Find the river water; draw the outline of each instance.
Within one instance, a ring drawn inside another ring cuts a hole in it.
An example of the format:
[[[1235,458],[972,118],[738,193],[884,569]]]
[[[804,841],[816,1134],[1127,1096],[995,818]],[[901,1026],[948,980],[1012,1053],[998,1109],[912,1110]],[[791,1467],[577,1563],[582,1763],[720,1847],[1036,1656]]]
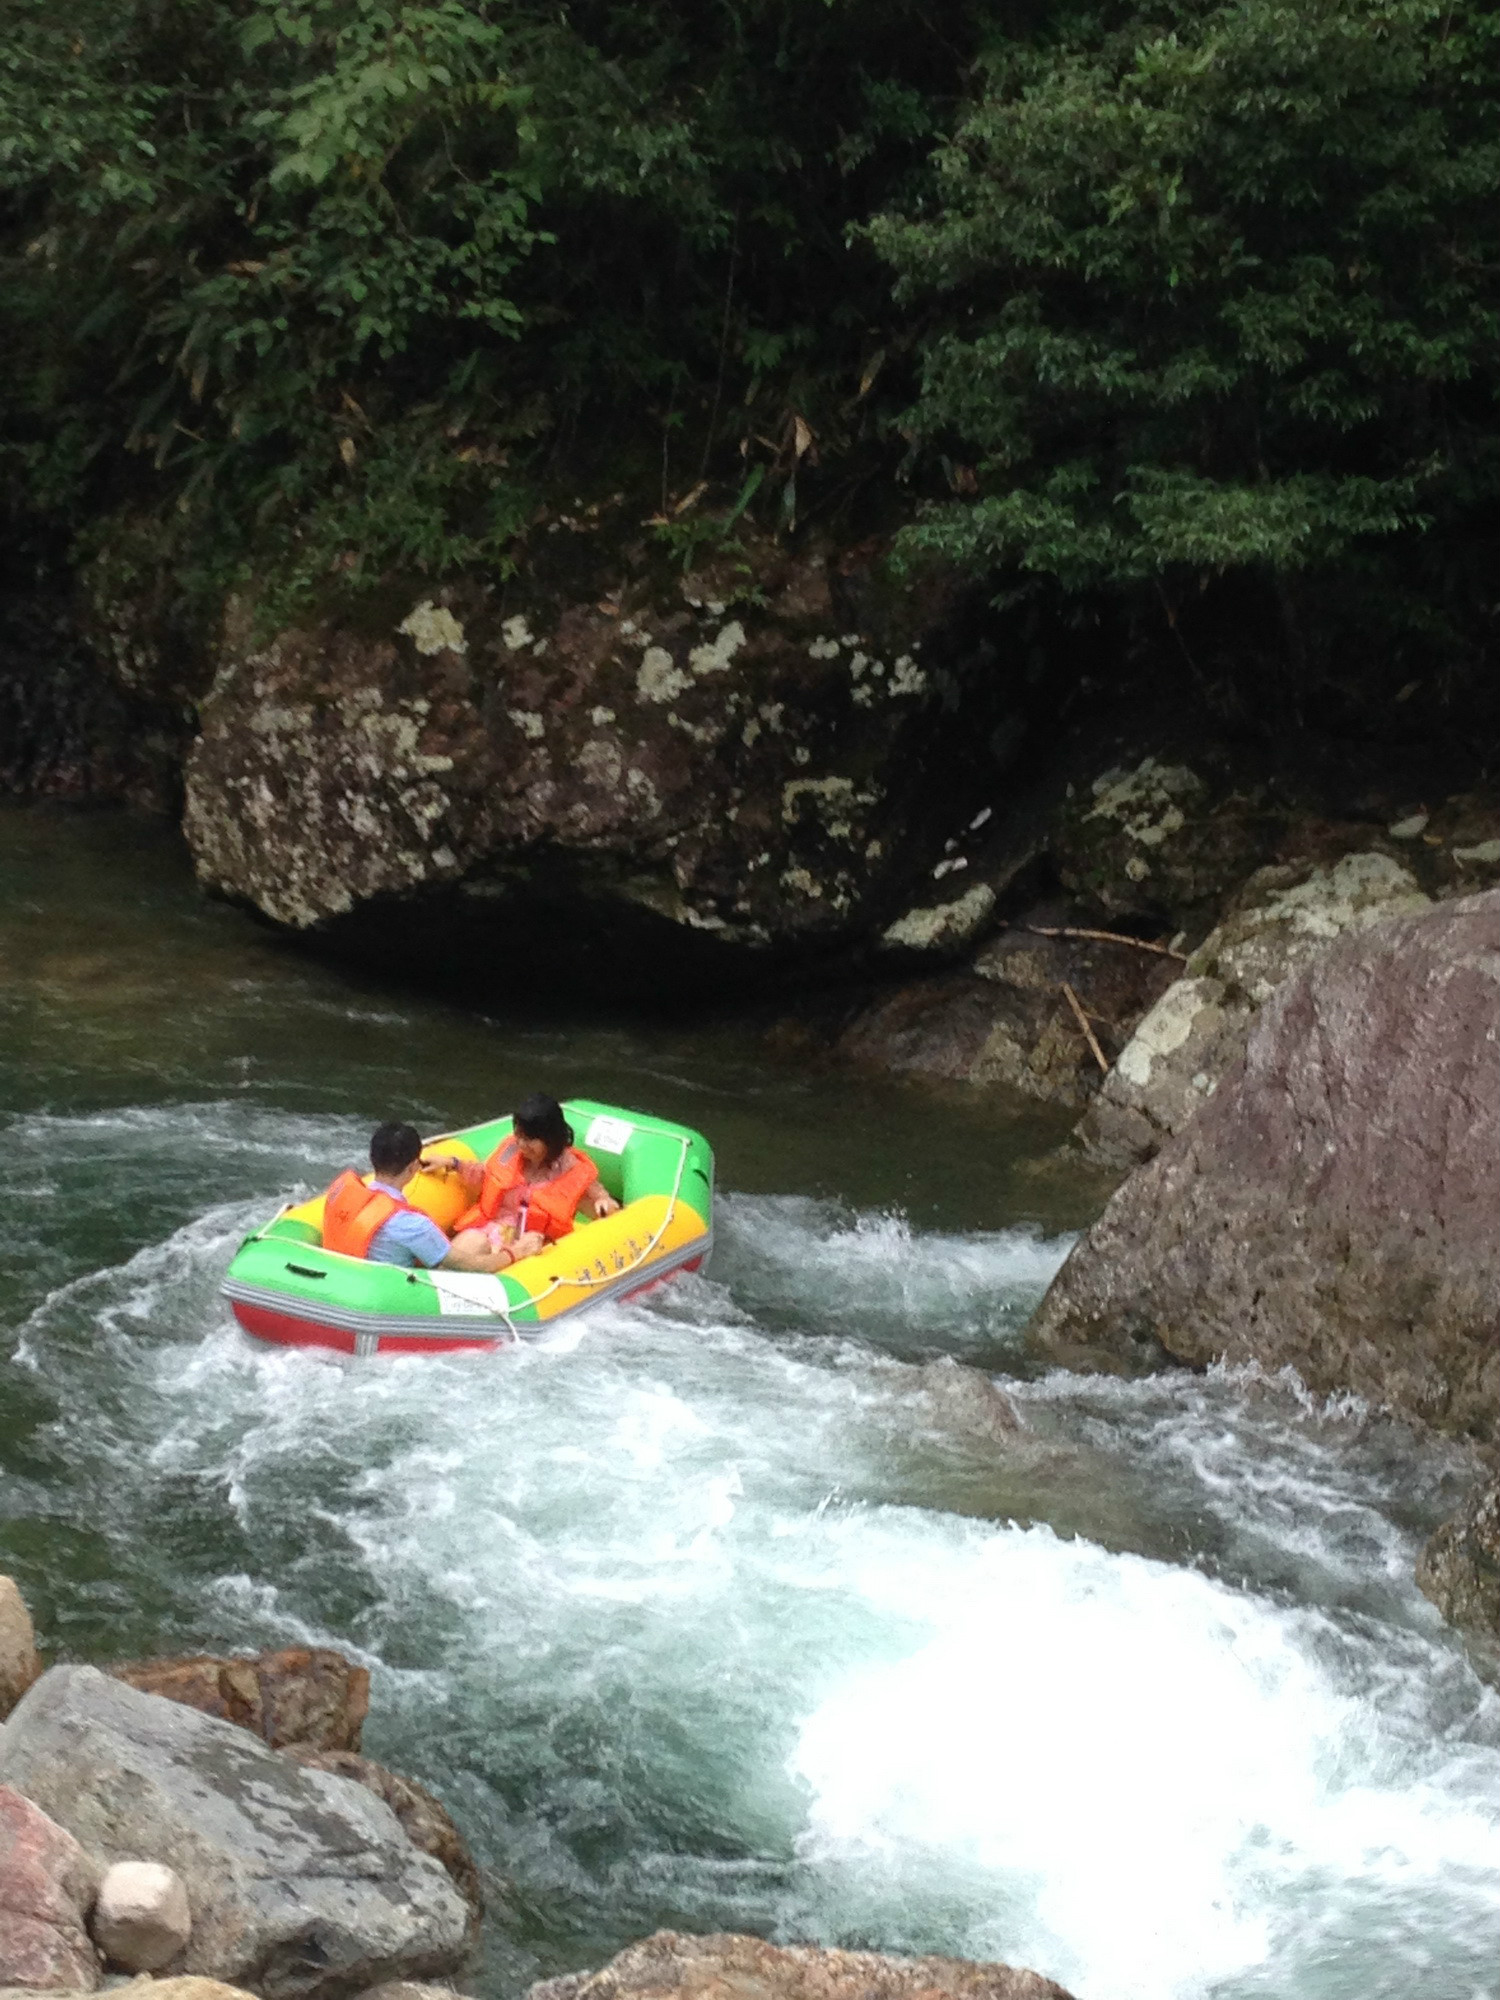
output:
[[[1464,1486],[1459,1456],[1354,1406],[1313,1403],[1293,1383],[1214,1373],[1128,1384],[1028,1368],[1021,1328],[1099,1191],[1044,1165],[1059,1127],[1036,1109],[837,1078],[769,1060],[748,1031],[547,1024],[523,980],[489,1016],[310,964],[238,912],[201,903],[167,834],[119,818],[0,812],[0,1187],[0,1566],[19,1577],[53,1654],[81,1658],[311,1642],[343,1647],[375,1674],[366,1749],[445,1798],[490,1884],[487,1958],[468,1988],[503,2000],[538,1975],[589,1964],[660,1925],[1000,1958],[1045,1970],[1085,2000],[1467,2000],[1500,1994],[1500,1707],[1410,1581],[1415,1551]],[[285,1194],[323,1184],[386,1114],[436,1129],[498,1109],[532,1086],[639,1104],[706,1129],[720,1158],[719,1243],[709,1273],[591,1316],[558,1344],[517,1355],[340,1363],[255,1346],[229,1322],[215,1290],[240,1234]]]

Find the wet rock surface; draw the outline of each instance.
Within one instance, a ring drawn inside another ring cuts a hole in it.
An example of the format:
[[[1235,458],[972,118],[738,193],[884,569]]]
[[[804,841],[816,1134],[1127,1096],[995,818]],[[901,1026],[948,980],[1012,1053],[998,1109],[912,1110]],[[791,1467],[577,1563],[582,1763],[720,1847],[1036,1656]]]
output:
[[[76,1839],[27,1797],[0,1782],[0,1988],[92,1990],[98,1983],[101,1966],[84,1924],[97,1882],[97,1869]]]
[[[122,1996],[122,2000],[259,2000],[259,1997],[240,1988],[214,1979],[185,1975],[163,1978],[144,1976],[114,1983],[108,1989],[112,1996]],[[33,1989],[0,1986],[0,2000],[34,2000]],[[67,1994],[60,1991],[51,1996],[51,2000],[69,2000],[69,1995],[82,1989],[69,1989]]]
[[[185,1884],[193,1919],[190,1942],[169,1970],[245,1984],[270,2000],[329,2000],[386,1979],[448,1974],[462,1962],[469,1934],[469,1910],[442,1866],[412,1846],[389,1808],[362,1787],[322,1771],[303,1769],[232,1724],[143,1692],[88,1667],[56,1667],[28,1692],[0,1739],[0,1781],[22,1790],[102,1863],[150,1857],[176,1870]]]
[[[1036,1973],[997,1964],[938,1957],[903,1958],[884,1954],[803,1946],[779,1947],[753,1937],[734,1934],[692,1935],[663,1931],[628,1947],[597,1972],[572,1975],[532,1985],[526,2000],[667,2000],[670,1995],[695,2000],[939,2000],[1071,2000],[1062,1987]]]
[[[1436,1530],[1425,1546],[1416,1571],[1417,1584],[1451,1623],[1465,1633],[1492,1674],[1500,1670],[1500,1479],[1491,1477],[1476,1490],[1466,1508]]]
[[[1050,1358],[1130,1369],[1162,1360],[1256,1362],[1272,1370],[1290,1364],[1316,1391],[1349,1390],[1453,1432],[1500,1438],[1500,999],[1500,891],[1384,921],[1339,942],[1275,990],[1252,1026],[1245,1053],[1189,1123],[1121,1187],[1059,1273],[1032,1325],[1033,1344]]]
[[[108,1664],[104,1671],[141,1691],[158,1695],[248,1729],[273,1748],[300,1744],[319,1751],[357,1751],[369,1703],[369,1672],[330,1648],[286,1648],[254,1655],[227,1657],[205,1655]]]

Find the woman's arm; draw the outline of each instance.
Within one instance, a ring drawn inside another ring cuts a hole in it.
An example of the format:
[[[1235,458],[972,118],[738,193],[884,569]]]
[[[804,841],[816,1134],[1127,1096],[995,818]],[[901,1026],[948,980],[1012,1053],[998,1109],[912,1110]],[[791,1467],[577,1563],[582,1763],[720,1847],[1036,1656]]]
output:
[[[597,1219],[617,1211],[621,1205],[604,1187],[601,1180],[596,1179],[585,1192],[580,1202],[580,1208],[586,1207],[591,1217]]]

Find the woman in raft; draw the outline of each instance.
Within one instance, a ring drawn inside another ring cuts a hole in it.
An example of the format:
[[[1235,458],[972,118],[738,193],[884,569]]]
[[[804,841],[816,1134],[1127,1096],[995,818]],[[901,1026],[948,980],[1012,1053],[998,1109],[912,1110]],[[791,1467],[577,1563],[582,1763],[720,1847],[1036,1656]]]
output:
[[[573,1231],[575,1215],[593,1220],[616,1211],[620,1204],[604,1189],[593,1160],[574,1144],[574,1134],[556,1100],[540,1092],[528,1096],[513,1112],[513,1133],[482,1164],[437,1152],[423,1156],[426,1168],[458,1173],[475,1201],[454,1223],[453,1247],[478,1251],[481,1244],[501,1259],[489,1268],[502,1269],[540,1251]]]

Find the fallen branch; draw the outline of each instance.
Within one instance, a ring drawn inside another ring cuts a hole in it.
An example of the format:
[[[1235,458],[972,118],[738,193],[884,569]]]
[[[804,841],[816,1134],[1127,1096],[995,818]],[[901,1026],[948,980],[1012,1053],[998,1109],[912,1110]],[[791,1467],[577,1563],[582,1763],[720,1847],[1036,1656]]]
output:
[[[1170,947],[1126,935],[1098,929],[1071,927],[1043,927],[1028,925],[1018,927],[1032,934],[1053,938],[1083,939],[1121,944],[1143,951],[1171,958],[1183,963],[1187,962],[1189,956]]]
[[[1069,983],[1063,981],[1061,989],[1077,1021],[1079,1027],[1102,1072],[1107,1075],[1110,1067],[1075,991]]]

